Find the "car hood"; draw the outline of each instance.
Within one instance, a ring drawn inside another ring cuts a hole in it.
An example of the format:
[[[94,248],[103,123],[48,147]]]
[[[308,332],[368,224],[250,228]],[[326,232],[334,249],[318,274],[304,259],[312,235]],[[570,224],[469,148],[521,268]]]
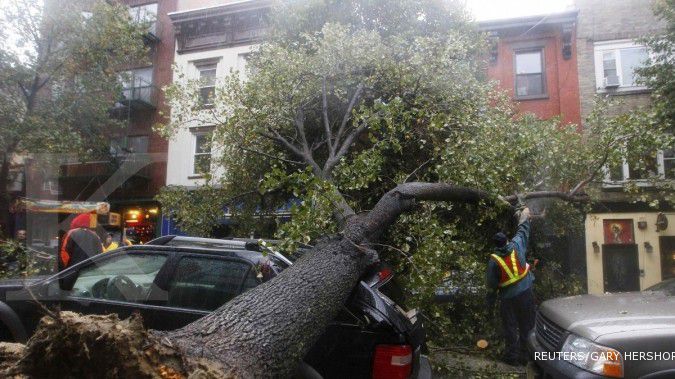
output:
[[[662,292],[644,291],[646,292],[633,292],[598,295],[584,295],[561,298],[545,301],[540,308],[540,312],[546,317],[561,327],[575,334],[594,340],[603,335],[628,331],[649,330],[667,328],[675,328],[675,297]]]

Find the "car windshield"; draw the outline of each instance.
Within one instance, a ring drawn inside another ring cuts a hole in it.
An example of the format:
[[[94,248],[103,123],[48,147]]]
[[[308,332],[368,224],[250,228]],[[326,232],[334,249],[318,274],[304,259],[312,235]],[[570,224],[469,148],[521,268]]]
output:
[[[673,278],[661,282],[653,286],[646,289],[645,291],[657,291],[664,292],[667,294],[672,296],[675,295],[675,278]]]

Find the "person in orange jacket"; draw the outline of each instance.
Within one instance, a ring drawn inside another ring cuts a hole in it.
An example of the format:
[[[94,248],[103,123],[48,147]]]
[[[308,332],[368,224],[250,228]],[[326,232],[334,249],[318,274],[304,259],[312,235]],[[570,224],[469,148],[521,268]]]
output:
[[[61,244],[58,260],[58,267],[59,271],[78,263],[92,256],[102,253],[102,242],[96,233],[90,229],[90,214],[80,214],[73,219],[70,226],[70,230],[66,233]]]

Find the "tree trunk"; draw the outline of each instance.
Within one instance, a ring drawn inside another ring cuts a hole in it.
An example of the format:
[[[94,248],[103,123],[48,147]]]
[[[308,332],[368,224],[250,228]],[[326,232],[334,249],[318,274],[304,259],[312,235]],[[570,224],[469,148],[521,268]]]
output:
[[[229,302],[211,314],[176,331],[159,334],[176,344],[187,356],[203,357],[223,365],[224,369],[240,377],[287,377],[292,375],[298,364],[321,335],[330,321],[335,317],[367,267],[377,260],[376,252],[359,245],[374,241],[401,213],[413,208],[416,199],[445,200],[475,203],[482,199],[491,199],[486,193],[445,184],[408,183],[399,186],[385,195],[371,211],[348,218],[341,235],[321,242],[294,265],[269,282],[252,289]]]
[[[181,329],[164,335],[182,350],[187,356],[202,357],[222,364],[226,372],[231,372],[240,377],[286,377],[292,374],[300,361],[321,335],[327,325],[337,314],[365,268],[373,262],[374,254],[364,253],[343,238],[323,242],[274,279],[239,296],[211,314]]]

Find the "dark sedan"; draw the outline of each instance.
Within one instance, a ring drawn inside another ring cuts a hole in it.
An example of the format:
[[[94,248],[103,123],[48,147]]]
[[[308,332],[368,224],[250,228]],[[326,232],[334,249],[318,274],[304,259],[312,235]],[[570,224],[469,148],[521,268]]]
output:
[[[104,314],[115,313],[124,318],[138,311],[149,329],[168,330],[179,328],[207,314],[241,293],[273,277],[293,263],[272,249],[263,254],[257,242],[240,240],[219,240],[182,237],[165,237],[149,244],[123,248],[88,259],[52,277],[0,282],[0,336],[4,340],[22,340],[33,333],[42,315],[32,296],[48,307],[88,314]],[[414,313],[405,313],[383,293],[392,275],[390,270],[375,269],[358,284],[343,311],[329,326],[324,334],[305,358],[305,362],[325,377],[386,378],[430,377],[429,363],[421,354],[424,343],[424,329]]]

